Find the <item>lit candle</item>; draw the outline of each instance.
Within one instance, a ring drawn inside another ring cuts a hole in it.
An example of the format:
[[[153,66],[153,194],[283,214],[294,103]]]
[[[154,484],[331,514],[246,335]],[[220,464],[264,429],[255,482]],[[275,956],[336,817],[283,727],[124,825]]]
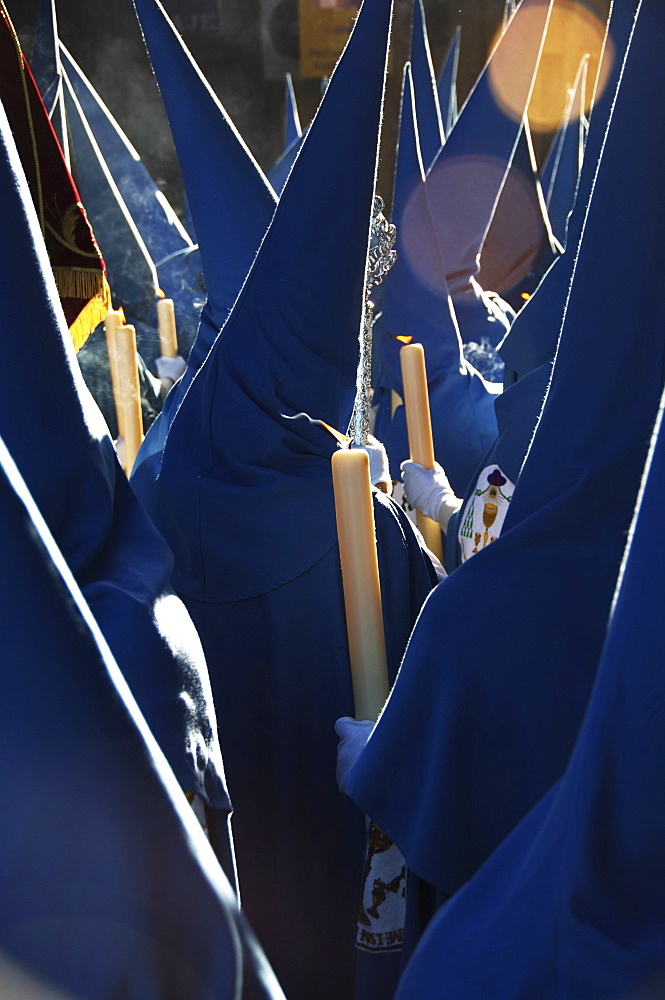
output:
[[[175,319],[174,304],[172,299],[163,298],[157,300],[157,316],[161,355],[164,357],[176,357],[178,354],[178,345]]]
[[[417,462],[428,470],[434,467],[434,452],[424,352],[423,346],[417,342],[401,347],[400,358],[410,456],[411,460]],[[440,525],[417,510],[416,514],[418,527],[428,548],[442,561],[443,557]]]
[[[338,450],[331,458],[339,544],[356,719],[376,720],[388,696],[389,690],[382,608],[368,454],[362,449]]]
[[[129,476],[143,438],[143,430],[140,387],[137,360],[135,329],[132,325],[119,325],[115,331],[120,391],[120,409],[118,413],[118,424],[123,427],[123,436],[125,452],[125,473]]]

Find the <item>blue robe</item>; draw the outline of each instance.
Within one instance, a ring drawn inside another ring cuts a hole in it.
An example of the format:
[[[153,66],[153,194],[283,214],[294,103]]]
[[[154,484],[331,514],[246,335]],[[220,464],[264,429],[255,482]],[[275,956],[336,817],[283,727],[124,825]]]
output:
[[[225,814],[230,810],[225,787],[209,682],[200,643],[189,616],[170,588],[173,557],[129,485],[119,465],[107,429],[81,377],[60,307],[39,225],[5,116],[0,121],[3,219],[6,233],[12,235],[1,251],[0,286],[5,321],[12,334],[6,338],[0,381],[0,432],[90,606],[111,649],[182,786]]]
[[[392,477],[396,480],[401,476],[400,465],[409,455],[404,406],[399,405],[393,415],[392,392],[403,396],[400,360],[400,351],[405,340],[421,343],[424,349],[435,456],[446,471],[454,490],[463,492],[474,470],[496,434],[496,424],[493,407],[495,387],[489,385],[464,359],[461,335],[448,294],[444,264],[432,220],[420,152],[415,100],[410,70],[407,65],[404,78],[393,218],[396,229],[396,260],[383,281],[382,312],[375,325],[375,359],[380,383],[373,396],[376,412],[374,433],[384,444],[389,456]]]
[[[316,986],[316,997],[348,996],[353,981],[355,933],[365,846],[365,826],[362,814],[337,788],[335,777],[337,738],[332,727],[337,718],[354,714],[338,547],[334,546],[303,574],[271,591],[243,600],[226,601],[181,595],[204,643],[223,743],[226,774],[234,808],[233,829],[242,904],[289,997],[307,997],[315,966],[327,970]],[[436,579],[416,537],[410,521],[393,502],[374,492],[374,506],[390,679],[394,677],[423,600]],[[329,520],[334,517],[328,496],[324,505]]]
[[[614,589],[663,383],[665,348],[662,296],[658,294],[661,264],[652,251],[662,227],[663,197],[658,158],[633,156],[639,137],[654,135],[639,85],[625,72],[597,176],[549,389],[500,537],[440,584],[428,598],[413,633],[391,697],[368,744],[346,780],[352,797],[399,845],[411,870],[441,891],[451,895],[469,879],[516,824],[563,773],[581,723],[595,675]],[[639,59],[631,69],[660,84],[660,69]],[[607,293],[625,282],[632,295]]]
[[[340,437],[329,428],[347,428],[355,396],[358,349],[391,5],[390,0],[366,0],[284,188],[272,222],[226,324],[188,386],[168,430],[163,452],[148,456],[132,478],[150,512],[174,549],[174,583],[197,625],[209,663],[234,810],[234,827],[241,900],[290,999],[317,997],[349,996],[353,987],[355,926],[364,857],[363,816],[338,792],[335,777],[335,720],[353,709],[330,461]],[[384,610],[391,672],[396,670],[418,610],[434,579],[431,564],[403,513],[375,495],[377,541],[384,588]]]
[[[665,478],[665,438],[662,406],[608,627],[595,687],[566,772],[494,853],[477,875],[437,914],[405,972],[396,998],[403,1000],[442,995],[453,1000],[493,997],[499,1000],[555,1000],[613,1000],[617,998],[662,996],[665,968],[665,870],[661,847],[665,833],[665,810],[661,793],[665,755],[665,689],[662,670],[663,542],[660,529]],[[650,45],[664,25],[652,19],[655,6],[643,0],[635,33],[644,31]]]
[[[237,902],[144,719],[66,563],[5,446],[0,439],[0,547],[3,553],[0,586],[0,658],[3,664],[3,696],[0,700],[0,794],[7,807],[0,829],[0,953],[44,984],[72,997],[100,1000],[118,996],[183,1000],[284,1000],[282,991],[237,906]]]

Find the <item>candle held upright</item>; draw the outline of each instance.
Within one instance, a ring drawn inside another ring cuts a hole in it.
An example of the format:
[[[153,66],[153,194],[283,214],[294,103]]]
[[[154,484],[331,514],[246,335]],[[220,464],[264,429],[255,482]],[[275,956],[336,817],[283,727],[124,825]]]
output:
[[[389,688],[380,586],[368,456],[362,449],[336,451],[332,458],[332,470],[341,565],[356,719],[376,720],[388,696]]]
[[[403,346],[400,351],[400,359],[410,456],[411,460],[417,462],[427,469],[432,469],[435,462],[424,351],[422,344],[414,343]],[[428,548],[442,561],[443,557],[441,531],[439,524],[418,510],[416,514],[418,527]]]

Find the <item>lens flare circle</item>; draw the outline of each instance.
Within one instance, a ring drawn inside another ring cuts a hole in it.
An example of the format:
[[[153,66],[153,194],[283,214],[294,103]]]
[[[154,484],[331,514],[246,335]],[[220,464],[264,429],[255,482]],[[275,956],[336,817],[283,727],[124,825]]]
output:
[[[568,90],[574,83],[581,60],[585,54],[589,54],[588,79],[590,83],[585,96],[584,113],[588,113],[593,97],[593,83],[596,79],[605,35],[605,24],[591,10],[574,0],[557,0],[552,9],[538,69],[530,101],[528,115],[532,130],[543,132],[555,130],[560,123]],[[535,2],[528,6],[520,8],[519,19],[511,27],[511,45],[500,45],[490,64],[490,81],[495,98],[507,114],[516,119],[522,118],[523,77],[520,71],[520,52],[531,50],[542,33],[548,7],[547,3]],[[610,39],[597,86],[596,100],[606,85],[613,58]]]

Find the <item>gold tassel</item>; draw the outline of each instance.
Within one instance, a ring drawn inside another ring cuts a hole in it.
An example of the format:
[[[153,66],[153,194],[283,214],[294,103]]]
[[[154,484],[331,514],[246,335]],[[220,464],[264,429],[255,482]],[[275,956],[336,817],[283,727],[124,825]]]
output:
[[[97,325],[105,320],[107,312],[112,308],[111,291],[105,276],[101,275],[101,288],[99,278],[101,273],[97,271],[97,283],[88,301],[73,323],[69,326],[69,330],[75,351],[79,351]],[[75,297],[84,298],[83,294],[69,297]]]
[[[58,291],[61,298],[69,298],[89,300],[103,292],[104,284],[106,280],[104,275],[100,268],[86,268],[70,266],[69,267],[55,266],[53,271]]]

